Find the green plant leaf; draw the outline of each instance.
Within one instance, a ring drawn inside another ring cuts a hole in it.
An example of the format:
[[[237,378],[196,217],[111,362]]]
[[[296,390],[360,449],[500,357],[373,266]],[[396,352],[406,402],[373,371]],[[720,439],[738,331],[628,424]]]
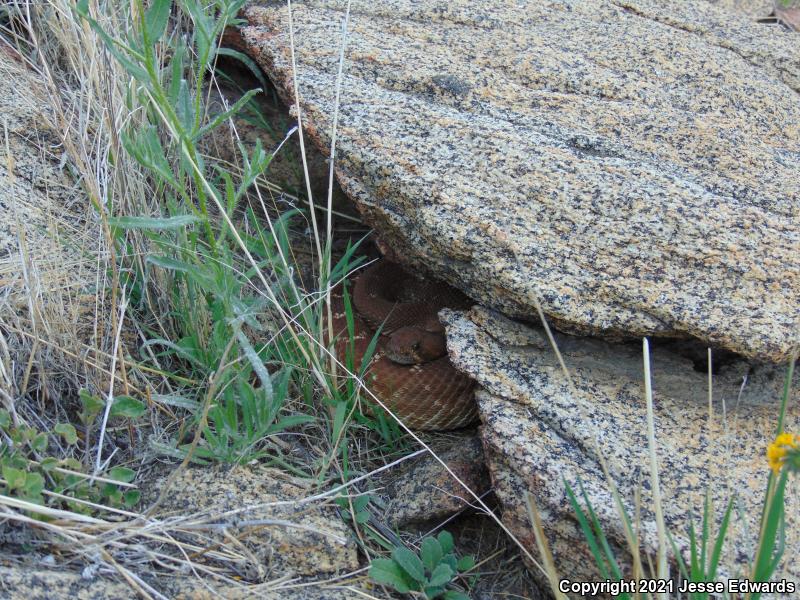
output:
[[[27,474],[25,470],[3,465],[1,471],[4,479],[6,480],[8,488],[12,490],[17,489],[21,489],[25,484]]]
[[[345,419],[347,413],[348,403],[343,401],[337,403],[334,414],[332,429],[332,440],[339,440],[340,438]]]
[[[68,423],[59,423],[55,425],[54,430],[55,433],[61,435],[66,443],[70,445],[77,443],[78,439],[77,433],[74,426]]]
[[[274,398],[274,391],[270,374],[263,362],[245,334],[238,326],[235,332],[240,347],[251,366],[257,375],[268,403],[272,402]]]
[[[69,469],[75,471],[79,471],[82,469],[82,465],[80,461],[79,461],[73,457],[68,457],[61,460],[59,466],[64,467],[62,468]]]
[[[156,127],[152,125],[146,125],[131,133],[122,132],[121,138],[124,149],[141,165],[151,170],[175,189],[180,187],[176,180],[171,165],[166,156]]]
[[[454,552],[450,552],[452,553],[447,554],[442,557],[441,562],[449,566],[453,571],[457,571],[457,566],[458,560]]]
[[[195,142],[200,139],[224,123],[229,118],[241,111],[242,107],[249,102],[257,93],[261,92],[261,89],[257,88],[247,92],[227,110],[217,115],[206,125],[200,129],[194,137]]]
[[[457,564],[457,568],[459,572],[468,571],[475,566],[475,560],[473,556],[465,556],[458,560]]]
[[[436,567],[441,561],[443,554],[441,546],[437,539],[432,537],[427,537],[422,541],[421,548],[421,555],[422,561],[425,567],[429,572],[433,572]]]
[[[442,597],[445,600],[470,600],[469,596],[468,596],[463,593],[459,591],[453,590],[447,590]]]
[[[109,485],[103,489],[103,494],[106,498],[106,501],[112,506],[116,507],[121,505],[123,500],[123,496],[121,491],[113,486]]]
[[[444,591],[444,587],[440,586],[426,586],[423,591],[427,599],[432,599],[439,598]]]
[[[355,511],[360,512],[366,509],[370,502],[371,497],[367,494],[355,497],[352,501],[353,507]]]
[[[59,460],[54,457],[48,457],[43,459],[40,463],[40,467],[42,471],[49,472],[59,465]]]
[[[133,77],[140,82],[144,82],[148,81],[148,76],[146,70],[125,55],[126,52],[134,56],[136,60],[141,60],[143,57],[135,52],[133,48],[127,47],[107,34],[98,23],[94,19],[89,16],[88,0],[80,0],[75,7],[76,12],[89,23],[93,30],[100,36],[107,48],[128,73]]]
[[[123,502],[126,507],[131,508],[138,504],[140,500],[141,496],[141,492],[138,490],[128,490],[123,493]]]
[[[33,451],[41,453],[46,451],[48,444],[48,436],[45,432],[35,435],[31,440],[31,447]]]
[[[756,555],[753,581],[768,581],[773,573],[776,562],[775,557],[781,555],[783,550],[780,543],[776,543],[779,539],[779,531],[784,525],[785,508],[784,503],[784,493],[789,473],[789,469],[783,469],[774,483],[774,495],[765,497],[765,508],[762,519],[762,526],[761,543],[758,548],[757,557]],[[760,598],[760,593],[756,592],[751,596],[755,599]],[[773,485],[775,475],[770,475],[770,485]]]
[[[200,408],[200,404],[197,400],[176,394],[166,394],[168,395],[152,394],[151,399],[156,403],[188,410],[195,413]]]
[[[81,389],[79,392],[79,397],[83,407],[83,416],[87,422],[88,421],[101,412],[106,404],[98,397],[91,394],[86,389]]]
[[[441,546],[442,553],[446,555],[452,552],[454,548],[454,543],[453,536],[447,531],[441,531],[437,538]]]
[[[380,584],[390,585],[397,591],[401,593],[408,593],[412,588],[413,584],[409,581],[407,576],[397,563],[389,559],[378,558],[373,560],[370,566],[369,575],[372,580]],[[415,585],[413,589],[418,589]]]
[[[121,395],[114,398],[110,411],[110,416],[115,417],[137,418],[143,415],[146,411],[146,406],[144,403],[129,396]]]
[[[0,428],[6,429],[10,427],[11,423],[11,417],[8,411],[4,409],[0,409]]]
[[[290,415],[280,419],[277,423],[270,427],[270,433],[274,433],[282,431],[289,428],[296,427],[296,426],[314,421],[314,417],[311,415]]]
[[[422,584],[426,581],[423,564],[417,554],[405,547],[401,546],[395,548],[392,554],[392,559],[411,577]]]
[[[603,538],[603,534],[602,530],[593,530],[589,520],[580,505],[574,492],[568,482],[564,479],[565,490],[569,501],[575,514],[582,531],[602,578],[606,579],[610,579],[612,575],[609,572],[607,560],[611,562],[612,571],[616,565],[613,555],[609,556],[603,552],[597,537]],[[587,511],[591,517],[594,515],[589,504]],[[618,571],[614,570],[613,576],[617,575]],[[595,523],[595,527],[599,527],[599,523]],[[584,492],[584,500],[587,500]],[[582,490],[582,483],[579,482]]]
[[[171,0],[153,0],[151,5],[145,14],[145,42],[149,44],[155,44],[162,36],[166,28],[170,14],[172,4]]]
[[[200,217],[195,215],[187,214],[170,217],[156,217],[130,216],[112,217],[108,219],[110,225],[124,229],[161,230],[167,230],[178,229],[203,221]]]
[[[450,582],[455,574],[448,565],[441,563],[433,571],[428,581],[428,585],[438,587],[443,586]]]
[[[226,56],[236,59],[244,64],[251,72],[261,85],[261,89],[268,89],[269,87],[262,70],[250,57],[243,53],[232,49],[223,47],[217,50],[217,55]]]
[[[107,472],[106,476],[110,479],[124,483],[128,483],[132,481],[136,476],[136,472],[130,468],[122,467],[114,467]]]
[[[14,445],[17,446],[23,445],[26,441],[25,436],[25,432],[22,430],[16,428],[12,428],[8,433],[9,436]]]
[[[359,524],[363,524],[369,521],[371,517],[370,513],[366,511],[361,512],[357,512],[355,516],[355,522]]]
[[[734,504],[734,496],[729,501],[717,534],[717,538],[710,558],[708,569],[708,575],[711,581],[716,579],[718,566],[724,541],[726,538],[731,515]]]
[[[35,498],[41,495],[42,491],[44,488],[44,478],[39,472],[29,472],[26,476],[23,488],[24,495],[29,498]]]
[[[188,276],[203,289],[210,290],[214,289],[215,285],[213,279],[206,273],[196,266],[186,262],[166,256],[149,255],[146,260],[147,264],[152,264],[160,267],[166,269],[184,273]]]
[[[195,114],[195,110],[188,84],[185,79],[182,79],[179,85],[177,103],[175,107],[177,115],[184,132],[190,136],[194,130]]]

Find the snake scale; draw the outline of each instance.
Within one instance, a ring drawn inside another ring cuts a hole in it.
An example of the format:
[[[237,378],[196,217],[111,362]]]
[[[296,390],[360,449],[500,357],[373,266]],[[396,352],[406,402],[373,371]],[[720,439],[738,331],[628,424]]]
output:
[[[414,277],[392,263],[381,261],[367,268],[356,280],[352,290],[354,337],[350,346],[342,286],[335,288],[332,295],[333,326],[337,358],[345,365],[348,352],[352,352],[356,373],[362,366],[362,361],[377,329],[381,327],[381,334],[363,380],[368,388],[412,430],[448,430],[465,426],[477,419],[477,409],[474,399],[474,382],[456,370],[447,358],[444,329],[436,315],[441,308],[468,309],[472,302],[457,290],[443,283]]]

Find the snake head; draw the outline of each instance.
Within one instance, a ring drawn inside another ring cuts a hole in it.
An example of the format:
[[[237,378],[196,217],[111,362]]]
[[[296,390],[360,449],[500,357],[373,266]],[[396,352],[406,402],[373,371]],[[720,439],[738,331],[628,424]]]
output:
[[[445,337],[442,333],[431,332],[417,326],[408,326],[399,329],[392,333],[384,349],[387,357],[394,362],[407,365],[426,363],[446,355],[446,346]]]

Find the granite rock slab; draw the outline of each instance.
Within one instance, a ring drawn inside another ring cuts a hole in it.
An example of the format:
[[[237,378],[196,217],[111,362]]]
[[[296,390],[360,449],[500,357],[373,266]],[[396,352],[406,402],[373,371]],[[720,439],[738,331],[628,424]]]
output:
[[[753,19],[759,19],[768,17],[772,12],[775,6],[775,0],[708,0],[711,4],[724,9],[741,12]]]
[[[479,382],[478,401],[483,424],[481,434],[494,489],[503,507],[503,521],[534,554],[536,547],[525,502],[528,493],[542,514],[542,521],[560,574],[578,582],[600,578],[565,493],[565,481],[575,490],[582,484],[623,568],[630,568],[630,554],[609,485],[612,481],[632,519],[640,496],[640,547],[644,561],[654,557],[657,540],[650,483],[641,343],[623,344],[556,334],[555,339],[569,373],[568,381],[544,332],[514,322],[492,310],[476,307],[466,313],[442,311],[448,334],[448,347],[453,363]],[[705,495],[709,491],[718,522],[729,500],[734,497],[734,510],[720,566],[722,577],[742,576],[758,542],[758,521],[769,472],[765,448],[774,438],[786,367],[755,365],[734,357],[720,357],[712,370],[712,401],[709,407],[708,376],[678,344],[653,341],[651,359],[657,455],[666,526],[685,555],[690,521],[699,529]],[[775,576],[800,581],[800,563],[794,558],[800,545],[800,496],[786,491],[786,557]],[[800,378],[796,375],[784,430],[797,431],[800,420]]]
[[[617,0],[546,2],[409,1],[369,2],[352,2],[341,87],[335,168],[339,181],[396,259],[445,279],[482,303],[517,318],[537,320],[537,302],[560,330],[620,339],[626,336],[688,336],[764,361],[784,363],[797,347],[800,278],[800,36],[784,28],[759,24],[750,15],[701,0]],[[305,131],[324,152],[330,145],[345,2],[313,0],[291,3],[299,95]],[[257,1],[243,11],[242,41],[290,105],[294,100],[287,3]]]
[[[472,509],[474,500],[464,489],[431,454],[427,454],[403,464],[397,469],[390,471],[375,484],[385,507],[384,518],[390,527],[397,528],[428,522],[442,522],[459,512]],[[431,446],[433,450],[461,481],[480,497],[486,494],[490,488],[489,476],[486,468],[480,438],[473,432],[444,435]]]
[[[278,469],[255,465],[231,469],[219,467],[188,468],[180,472],[175,478],[157,513],[160,519],[175,515],[188,516],[205,524],[219,525],[210,536],[204,529],[202,537],[223,545],[233,533],[252,558],[252,564],[237,566],[251,580],[259,581],[285,575],[304,576],[348,572],[359,568],[357,548],[350,530],[339,516],[337,508],[331,500],[308,502],[304,499],[316,494],[306,481],[288,476]],[[154,481],[148,490],[145,502],[150,503],[156,499],[168,481],[167,475]]]
[[[0,589],[5,600],[118,600],[140,598],[140,594],[119,576],[115,579],[98,576],[87,577],[76,571],[61,570],[47,565],[24,564],[16,566],[0,566]],[[177,576],[171,574],[163,578],[166,585],[161,580],[152,581],[153,577],[146,577],[146,583],[175,600],[217,600],[222,597],[228,600],[358,600],[364,597],[364,591],[357,591],[323,581],[316,585],[312,582],[303,582],[302,586],[273,589],[275,584],[259,588],[245,585],[234,586],[218,583],[209,577],[203,580],[189,576]]]

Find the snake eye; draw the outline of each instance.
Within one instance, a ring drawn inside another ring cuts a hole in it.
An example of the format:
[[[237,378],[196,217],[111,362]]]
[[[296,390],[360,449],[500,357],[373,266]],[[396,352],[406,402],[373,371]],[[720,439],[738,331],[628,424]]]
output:
[[[420,346],[420,342],[415,342],[412,347],[413,350],[419,350]]]

